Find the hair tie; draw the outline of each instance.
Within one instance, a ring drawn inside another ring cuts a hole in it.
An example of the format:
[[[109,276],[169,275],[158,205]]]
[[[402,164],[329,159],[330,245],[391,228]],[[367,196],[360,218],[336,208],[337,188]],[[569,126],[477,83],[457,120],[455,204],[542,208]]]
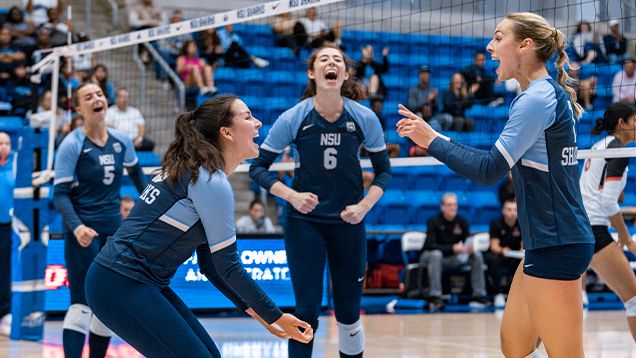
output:
[[[195,116],[194,111],[190,111],[189,113],[188,111],[188,115],[189,121],[192,121],[190,122],[194,123],[196,119],[195,120]]]
[[[555,39],[557,32],[557,31],[554,27],[551,29],[552,37],[554,37]]]

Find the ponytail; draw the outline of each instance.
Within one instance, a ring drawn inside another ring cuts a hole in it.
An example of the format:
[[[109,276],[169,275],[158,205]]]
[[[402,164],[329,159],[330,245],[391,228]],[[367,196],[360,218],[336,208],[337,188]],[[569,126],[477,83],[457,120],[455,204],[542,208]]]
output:
[[[220,148],[220,127],[232,127],[234,114],[232,108],[233,102],[239,98],[233,95],[216,96],[206,101],[193,111],[179,114],[175,122],[175,138],[170,144],[165,154],[160,172],[171,186],[175,181],[181,178],[188,172],[190,176],[190,183],[196,183],[199,173],[199,167],[203,167],[208,173],[213,173],[224,168],[224,160]]]
[[[560,30],[552,28],[555,44],[555,48],[558,54],[558,57],[556,61],[556,66],[558,74],[557,79],[557,83],[563,87],[568,94],[572,103],[575,117],[578,119],[582,117],[583,111],[581,105],[577,101],[577,95],[575,90],[566,84],[570,77],[564,68],[566,61],[569,65],[569,58],[565,50],[565,42],[564,37]]]
[[[630,104],[623,102],[614,102],[606,110],[603,118],[597,118],[596,122],[596,126],[591,129],[591,134],[596,135],[600,135],[605,129],[610,136],[615,132],[621,118],[625,122],[636,113],[636,109]]]
[[[591,130],[591,134],[594,135],[600,135],[603,131],[605,128],[605,123],[603,119],[603,118],[600,117],[596,119],[596,124]]]

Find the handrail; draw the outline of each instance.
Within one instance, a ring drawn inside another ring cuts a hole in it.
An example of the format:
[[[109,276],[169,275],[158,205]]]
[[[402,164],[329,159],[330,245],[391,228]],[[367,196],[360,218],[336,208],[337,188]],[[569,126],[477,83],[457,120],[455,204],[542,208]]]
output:
[[[161,55],[153,46],[148,43],[142,43],[148,50],[152,56],[159,64],[172,80],[178,88],[179,92],[179,111],[185,111],[185,95],[186,91],[184,83],[174,70],[170,66]]]
[[[107,0],[112,10],[112,24],[107,31],[107,33],[112,33],[118,26],[118,8],[117,3],[113,0]]]
[[[145,82],[146,78],[145,71],[145,66],[144,64],[139,57],[138,53],[139,51],[139,46],[140,45],[136,44],[133,47],[133,59],[136,63],[139,69],[141,75],[140,86],[140,92],[141,104],[145,104],[146,100],[146,87]]]

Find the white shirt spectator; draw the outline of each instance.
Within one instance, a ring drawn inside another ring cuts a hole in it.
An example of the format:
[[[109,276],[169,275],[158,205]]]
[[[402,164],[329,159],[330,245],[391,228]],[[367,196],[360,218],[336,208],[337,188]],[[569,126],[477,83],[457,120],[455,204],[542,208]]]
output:
[[[56,8],[58,5],[58,0],[32,0],[33,8],[33,13],[27,14],[34,22],[37,27],[45,23],[50,22],[46,11],[50,8]],[[23,0],[23,9],[26,9],[29,0]]]
[[[612,84],[613,102],[617,102],[629,96],[632,100],[636,98],[636,73],[630,78],[626,73],[624,69],[616,74],[613,80]]]
[[[318,35],[324,30],[329,31],[329,28],[323,20],[319,19],[311,20],[306,17],[302,17],[299,21],[303,25],[308,36],[310,43],[314,39],[312,35]]]
[[[139,110],[133,107],[128,106],[125,111],[121,111],[116,105],[114,105],[110,107],[109,106],[105,120],[106,124],[113,127],[119,131],[123,132],[133,140],[135,140],[139,135],[139,125],[145,125],[145,120]]]
[[[241,233],[273,233],[276,231],[274,226],[270,218],[265,216],[261,225],[257,226],[252,219],[251,215],[245,215],[236,221],[236,232]]]

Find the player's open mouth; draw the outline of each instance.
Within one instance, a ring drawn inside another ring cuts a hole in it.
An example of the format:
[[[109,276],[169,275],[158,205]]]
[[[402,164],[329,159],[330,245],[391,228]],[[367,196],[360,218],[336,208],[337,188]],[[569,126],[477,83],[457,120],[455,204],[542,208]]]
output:
[[[94,108],[94,112],[97,113],[101,112],[104,108],[104,106],[102,105],[100,105]]]
[[[338,74],[337,70],[333,68],[332,68],[325,70],[325,78],[328,83],[333,83],[337,82]]]

